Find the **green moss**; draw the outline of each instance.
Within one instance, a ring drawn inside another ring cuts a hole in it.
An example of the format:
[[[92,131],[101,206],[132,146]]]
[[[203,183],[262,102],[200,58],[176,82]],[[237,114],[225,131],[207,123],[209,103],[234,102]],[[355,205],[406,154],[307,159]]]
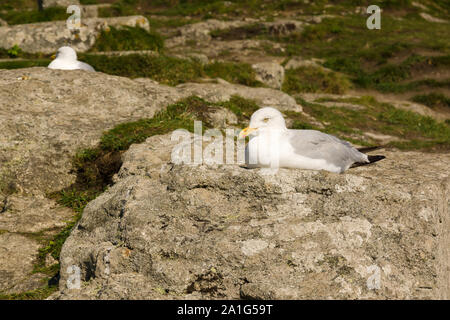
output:
[[[52,61],[49,59],[40,59],[36,60],[21,60],[15,61],[13,60],[0,62],[0,69],[16,69],[20,68],[39,67],[46,67]]]
[[[313,93],[320,92],[338,94],[344,94],[351,86],[351,82],[343,75],[325,70],[323,68],[310,66],[298,67],[300,68],[286,70],[284,84],[283,82],[282,90],[290,94],[304,92]]]
[[[398,109],[389,104],[377,102],[374,98],[368,97],[361,98],[337,99],[327,99],[327,101],[346,102],[365,106],[365,110],[352,110],[342,107],[328,107],[315,103],[309,103],[301,99],[298,99],[306,112],[314,117],[322,123],[325,128],[323,131],[340,136],[351,135],[359,135],[363,137],[362,133],[366,131],[376,132],[401,138],[402,142],[392,142],[387,145],[404,149],[445,150],[450,150],[450,128],[447,124],[439,122],[429,117],[424,116],[408,111]],[[371,141],[364,138],[365,145],[369,145]]]
[[[233,95],[229,101],[218,103],[217,105],[228,109],[234,113],[238,118],[239,123],[247,125],[250,118],[253,113],[261,107],[255,102],[255,101],[243,98],[239,96]]]
[[[188,24],[192,24],[201,21],[197,19],[189,19],[180,17],[176,18],[159,18],[155,17],[151,16],[153,17],[147,17],[149,21],[150,26],[152,29],[167,28],[175,28],[183,26]]]
[[[164,40],[157,32],[149,32],[142,28],[125,26],[125,27],[118,29],[112,27],[108,30],[103,30],[93,46],[90,50],[91,52],[106,51],[119,51],[142,50],[150,50],[158,52],[162,51],[164,46]]]
[[[8,11],[4,13],[0,13],[0,18],[4,19],[9,25],[43,22],[50,21],[65,20],[70,16],[66,12],[66,8],[55,7],[51,7],[41,11],[36,10],[26,11]]]
[[[229,82],[236,83],[248,86],[257,87],[264,86],[260,81],[255,80],[255,72],[249,64],[241,63],[219,62],[213,62],[215,63],[208,64],[204,66],[205,73],[211,78],[215,78],[219,77]]]
[[[142,55],[134,54],[123,56],[113,56],[109,57],[92,55],[83,55],[82,60],[93,66],[96,70],[110,74],[134,78],[141,77],[147,77],[162,83],[170,85],[175,85],[186,82],[195,80],[204,76],[204,72],[200,63],[188,60],[162,55],[155,56],[151,55]]]
[[[431,108],[435,109],[446,108],[450,108],[450,98],[449,98],[443,94],[435,93],[429,93],[431,94],[415,95],[412,99],[412,101],[416,102],[421,103]]]

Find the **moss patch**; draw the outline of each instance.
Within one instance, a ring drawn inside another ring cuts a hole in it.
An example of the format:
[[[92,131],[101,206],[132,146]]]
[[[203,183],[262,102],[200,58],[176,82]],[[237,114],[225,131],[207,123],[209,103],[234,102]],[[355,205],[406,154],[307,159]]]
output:
[[[351,86],[351,82],[343,75],[330,71],[324,70],[323,68],[310,66],[298,67],[300,68],[286,70],[284,84],[283,82],[282,90],[290,94],[302,92],[313,93],[320,92],[336,94],[344,94]]]
[[[96,41],[94,46],[90,50],[91,52],[106,51],[118,51],[141,50],[150,50],[158,52],[162,51],[164,46],[164,41],[161,35],[155,32],[149,32],[142,28],[138,27],[133,27],[125,26],[119,29],[111,27],[107,30],[103,30]]]
[[[52,61],[49,59],[39,59],[35,60],[19,60],[15,61],[13,60],[0,62],[0,69],[17,69],[21,68],[40,67],[46,67]]]
[[[205,73],[211,78],[215,78],[219,77],[229,82],[236,83],[248,86],[254,87],[258,87],[265,86],[260,82],[255,79],[256,75],[255,72],[249,64],[241,63],[219,62],[213,62],[215,63],[208,64],[204,66]]]

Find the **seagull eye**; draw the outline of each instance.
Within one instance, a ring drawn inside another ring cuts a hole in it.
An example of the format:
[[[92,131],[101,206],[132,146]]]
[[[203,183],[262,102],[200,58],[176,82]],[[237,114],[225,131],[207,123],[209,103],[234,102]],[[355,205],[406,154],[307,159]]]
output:
[[[263,122],[267,123],[270,119],[271,118],[265,118],[264,117]]]

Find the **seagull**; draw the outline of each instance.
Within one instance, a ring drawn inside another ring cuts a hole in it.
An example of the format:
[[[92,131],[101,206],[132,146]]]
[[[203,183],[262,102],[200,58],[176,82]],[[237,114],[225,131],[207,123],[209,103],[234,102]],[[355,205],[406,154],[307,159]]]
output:
[[[52,58],[56,58],[49,64],[48,68],[52,69],[69,70],[75,70],[79,69],[84,70],[95,72],[94,68],[87,64],[83,62],[77,60],[77,55],[74,49],[65,45],[64,47],[59,48],[57,54]]]
[[[287,129],[283,115],[277,109],[270,107],[265,107],[255,111],[251,117],[249,126],[241,131],[239,135],[240,140],[248,135],[250,140],[246,147],[245,152],[246,165],[250,167],[277,168],[290,168],[320,170],[324,170],[336,173],[342,173],[351,167],[375,162],[385,158],[384,156],[369,156],[356,149],[348,142],[331,135],[315,130],[301,130]],[[365,152],[376,148],[365,148]]]

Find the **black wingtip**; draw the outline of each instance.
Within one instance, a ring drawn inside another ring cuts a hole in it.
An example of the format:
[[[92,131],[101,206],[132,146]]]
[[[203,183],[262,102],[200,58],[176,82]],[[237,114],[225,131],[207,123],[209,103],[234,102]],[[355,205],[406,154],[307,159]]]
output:
[[[368,159],[370,163],[374,163],[379,161],[385,159],[386,157],[382,155],[368,155]]]

